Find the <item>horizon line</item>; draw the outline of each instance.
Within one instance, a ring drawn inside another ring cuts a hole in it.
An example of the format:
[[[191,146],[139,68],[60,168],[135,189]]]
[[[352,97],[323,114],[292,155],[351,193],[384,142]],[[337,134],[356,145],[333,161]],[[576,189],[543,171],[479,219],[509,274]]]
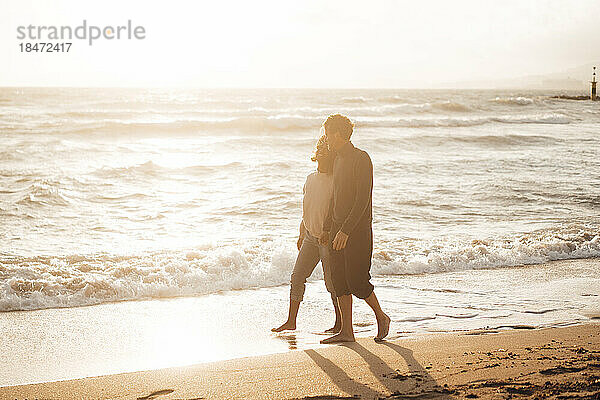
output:
[[[174,85],[170,86],[166,85],[160,86],[96,86],[74,85],[70,86],[54,85],[41,86],[31,85],[0,85],[0,89],[146,89],[185,89],[208,90],[424,90],[429,91],[452,90],[527,90],[540,91],[549,90],[556,91],[560,90],[567,91],[586,91],[585,89],[563,88],[547,88],[520,86],[494,87],[447,87],[440,85],[440,87],[378,87],[374,86],[368,87],[303,87],[299,86],[295,87],[273,86],[218,86],[214,87],[202,86],[188,86]]]

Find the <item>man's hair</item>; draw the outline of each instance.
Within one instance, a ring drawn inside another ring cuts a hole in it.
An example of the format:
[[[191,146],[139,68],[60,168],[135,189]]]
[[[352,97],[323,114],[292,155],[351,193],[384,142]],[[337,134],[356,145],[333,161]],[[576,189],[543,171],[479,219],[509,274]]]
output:
[[[339,136],[345,139],[345,140],[349,140],[353,132],[354,125],[349,118],[340,114],[333,114],[328,116],[326,120],[323,124],[323,126],[329,133],[338,132]]]

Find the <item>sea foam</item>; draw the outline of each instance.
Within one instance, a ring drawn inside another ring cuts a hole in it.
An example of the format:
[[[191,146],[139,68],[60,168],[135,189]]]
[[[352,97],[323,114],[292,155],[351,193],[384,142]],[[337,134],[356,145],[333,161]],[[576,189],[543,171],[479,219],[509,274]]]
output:
[[[297,252],[289,243],[273,241],[248,244],[241,246],[219,246],[208,244],[186,251],[169,251],[124,256],[114,255],[78,255],[58,257],[35,257],[29,258],[5,256],[0,258],[0,274],[4,277],[0,282],[0,311],[27,310],[88,305],[116,301],[202,295],[223,291],[269,287],[288,284]],[[373,276],[426,274],[509,267],[527,264],[537,264],[560,259],[600,257],[600,230],[570,227],[562,230],[543,230],[512,238],[477,240],[465,242],[453,240],[428,242],[408,253],[400,244],[393,247],[389,244],[375,243],[372,271]],[[319,265],[310,280],[322,279],[322,271]]]

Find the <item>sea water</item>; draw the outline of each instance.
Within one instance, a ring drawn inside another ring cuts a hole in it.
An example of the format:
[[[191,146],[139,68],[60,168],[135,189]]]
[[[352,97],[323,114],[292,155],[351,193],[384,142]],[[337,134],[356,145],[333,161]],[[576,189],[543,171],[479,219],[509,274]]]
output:
[[[551,260],[599,257],[600,253],[600,137],[600,104],[587,101],[572,101],[553,98],[559,92],[522,90],[377,90],[289,89],[189,90],[0,88],[0,313],[4,326],[16,327],[14,310],[28,322],[34,313],[75,313],[80,306],[125,304],[127,300],[141,301],[143,308],[190,299],[211,308],[209,299],[237,298],[240,293],[269,341],[268,328],[284,321],[290,276],[294,262],[304,180],[317,167],[310,159],[323,121],[330,113],[345,113],[356,123],[352,143],[370,154],[374,167],[373,212],[374,249],[371,273],[384,307],[392,315],[395,334],[475,329],[490,326],[551,326],[584,321],[586,317],[572,310],[594,306],[599,290],[596,263],[540,265]],[[305,336],[299,332],[299,348],[319,342],[315,332],[329,327],[331,315],[320,316],[330,305],[322,287],[320,265],[310,280],[305,306]],[[123,369],[211,360],[254,353],[240,350],[160,364],[145,361]],[[374,333],[369,309],[358,306],[356,319],[360,336]],[[15,343],[27,341],[13,331]],[[51,326],[68,333],[70,326]],[[242,330],[243,322],[226,327]],[[214,299],[214,308],[227,311]]]

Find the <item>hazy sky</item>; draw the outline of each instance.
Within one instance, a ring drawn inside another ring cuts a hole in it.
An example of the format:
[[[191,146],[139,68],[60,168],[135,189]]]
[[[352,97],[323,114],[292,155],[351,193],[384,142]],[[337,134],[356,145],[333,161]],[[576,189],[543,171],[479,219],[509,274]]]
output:
[[[42,1],[0,0],[0,86],[163,86],[167,85],[211,87],[430,87],[440,82],[516,77],[531,74],[555,72],[600,59],[600,0],[524,1],[457,1],[328,0],[162,1]],[[129,19],[146,29],[146,40],[98,40],[90,47],[86,41],[74,40],[70,52],[63,54],[20,53],[16,27],[32,25],[79,26],[84,19],[90,24],[102,27],[124,25]]]

